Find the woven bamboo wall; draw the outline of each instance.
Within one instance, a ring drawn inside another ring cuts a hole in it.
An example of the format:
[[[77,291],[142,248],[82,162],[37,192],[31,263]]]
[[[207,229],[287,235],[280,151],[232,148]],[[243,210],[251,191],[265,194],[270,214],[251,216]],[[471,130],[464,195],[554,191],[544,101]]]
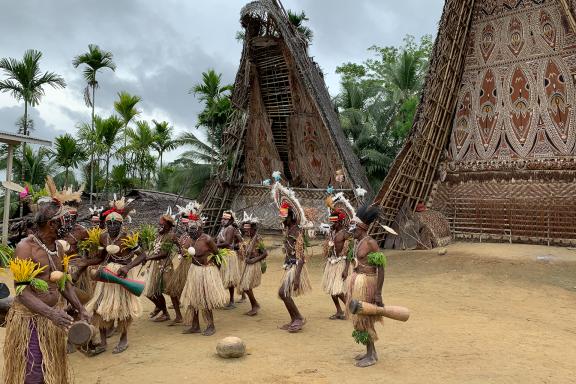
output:
[[[451,135],[447,153],[439,168],[439,182],[428,204],[440,210],[449,218],[454,236],[467,238],[471,236],[511,241],[549,243],[570,243],[576,239],[576,87],[574,81],[576,74],[576,36],[569,20],[565,0],[501,1],[477,1],[468,43],[466,63],[452,125]]]

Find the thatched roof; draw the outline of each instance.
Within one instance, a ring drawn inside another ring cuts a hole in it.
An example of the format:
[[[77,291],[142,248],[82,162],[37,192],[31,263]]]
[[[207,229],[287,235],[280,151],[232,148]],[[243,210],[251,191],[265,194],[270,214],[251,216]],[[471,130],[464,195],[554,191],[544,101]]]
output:
[[[302,36],[288,19],[288,15],[279,1],[273,0],[259,0],[247,4],[241,11],[241,23],[246,30],[246,34],[240,64],[235,81],[232,99],[235,106],[244,111],[248,109],[249,81],[248,77],[249,69],[249,53],[251,28],[263,28],[272,21],[277,32],[287,47],[295,62],[299,78],[314,101],[324,123],[331,133],[330,137],[338,151],[338,156],[343,162],[351,180],[354,185],[360,185],[371,193],[372,189],[363,168],[354,152],[341,127],[337,112],[325,84],[322,73],[317,63],[310,58],[307,51],[307,43]]]

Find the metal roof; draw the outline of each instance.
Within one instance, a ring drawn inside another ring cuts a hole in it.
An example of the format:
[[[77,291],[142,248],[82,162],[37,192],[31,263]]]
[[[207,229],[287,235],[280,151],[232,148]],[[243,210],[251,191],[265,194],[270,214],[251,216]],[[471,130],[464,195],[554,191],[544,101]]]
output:
[[[9,132],[0,131],[0,143],[4,143],[8,144],[17,145],[22,143],[26,143],[35,144],[46,146],[51,146],[53,142],[46,140],[42,139]]]

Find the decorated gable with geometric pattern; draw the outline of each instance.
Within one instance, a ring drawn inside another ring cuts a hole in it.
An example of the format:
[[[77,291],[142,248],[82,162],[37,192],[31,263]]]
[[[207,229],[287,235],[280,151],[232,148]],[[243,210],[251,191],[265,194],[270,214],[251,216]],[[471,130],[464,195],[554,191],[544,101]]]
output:
[[[559,0],[481,0],[476,2],[471,29],[469,35],[466,62],[454,118],[447,159],[447,175],[515,168],[520,171],[534,169],[558,168],[558,162],[573,160],[576,153],[576,35],[572,30]]]

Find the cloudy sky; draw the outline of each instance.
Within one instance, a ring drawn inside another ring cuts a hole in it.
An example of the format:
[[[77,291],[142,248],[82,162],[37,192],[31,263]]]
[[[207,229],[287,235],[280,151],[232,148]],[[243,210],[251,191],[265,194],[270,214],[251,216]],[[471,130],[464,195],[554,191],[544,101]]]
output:
[[[74,131],[78,121],[90,121],[90,110],[84,103],[82,94],[85,84],[80,71],[71,65],[73,57],[87,51],[88,44],[92,43],[112,52],[118,69],[114,72],[106,70],[99,74],[100,89],[96,93],[96,113],[106,116],[112,112],[112,106],[118,92],[124,90],[142,97],[140,118],[170,121],[178,132],[195,129],[196,116],[202,107],[188,90],[201,80],[201,73],[211,67],[222,74],[225,82],[233,82],[241,51],[241,44],[234,39],[239,28],[239,11],[246,2],[239,0],[102,0],[95,2],[72,0],[22,0],[3,2],[0,17],[0,57],[21,58],[25,50],[32,48],[42,51],[41,70],[55,72],[63,76],[68,85],[64,90],[47,89],[41,104],[31,112],[35,125],[35,136],[51,139],[60,134]],[[372,45],[399,45],[406,34],[412,34],[418,38],[425,34],[435,35],[443,4],[443,0],[283,0],[284,8],[296,11],[304,10],[310,20],[308,24],[315,34],[310,53],[323,69],[331,95],[337,93],[339,81],[334,68],[345,62],[361,62],[370,56],[366,49]],[[16,131],[15,122],[23,112],[23,104],[15,102],[8,94],[0,94],[0,131]],[[174,159],[178,153],[167,155],[168,160]]]

